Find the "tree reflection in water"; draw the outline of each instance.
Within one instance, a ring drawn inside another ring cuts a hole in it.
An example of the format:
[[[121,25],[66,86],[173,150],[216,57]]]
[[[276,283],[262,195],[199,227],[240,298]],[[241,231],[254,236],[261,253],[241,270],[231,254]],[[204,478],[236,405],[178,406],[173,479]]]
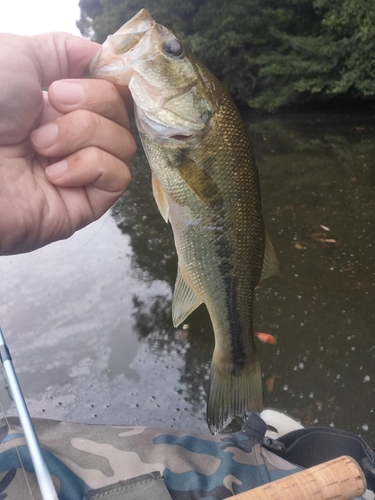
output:
[[[129,236],[133,252],[132,257],[133,271],[140,280],[147,282],[158,280],[166,281],[173,291],[177,268],[177,259],[171,227],[164,220],[158,211],[152,194],[150,169],[140,144],[136,157],[132,163],[132,182],[128,190],[113,208],[112,212],[121,231]],[[173,329],[171,310],[171,296],[156,295],[146,303],[134,294],[133,299],[133,316],[135,320],[135,332],[139,339],[147,339],[152,354],[161,356],[173,350],[180,354],[184,361],[184,367],[181,371],[180,383],[186,385],[189,401],[196,410],[200,409],[205,401],[210,362],[213,348],[213,332],[207,310],[202,306],[188,318],[188,323],[177,329]]]

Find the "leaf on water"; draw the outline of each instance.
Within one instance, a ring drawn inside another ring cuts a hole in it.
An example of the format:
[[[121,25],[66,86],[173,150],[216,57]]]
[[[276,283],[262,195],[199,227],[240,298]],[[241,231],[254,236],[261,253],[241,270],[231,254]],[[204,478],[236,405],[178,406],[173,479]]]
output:
[[[265,343],[273,344],[273,345],[277,343],[277,339],[272,335],[267,333],[257,332],[255,334],[259,340]]]

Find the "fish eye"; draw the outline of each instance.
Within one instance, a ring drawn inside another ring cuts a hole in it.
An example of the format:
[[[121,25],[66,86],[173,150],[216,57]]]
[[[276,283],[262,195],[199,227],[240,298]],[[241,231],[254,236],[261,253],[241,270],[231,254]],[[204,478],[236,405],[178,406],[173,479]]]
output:
[[[184,48],[182,44],[176,39],[170,39],[163,44],[162,49],[167,55],[170,55],[175,57],[179,57],[183,54],[184,50]]]

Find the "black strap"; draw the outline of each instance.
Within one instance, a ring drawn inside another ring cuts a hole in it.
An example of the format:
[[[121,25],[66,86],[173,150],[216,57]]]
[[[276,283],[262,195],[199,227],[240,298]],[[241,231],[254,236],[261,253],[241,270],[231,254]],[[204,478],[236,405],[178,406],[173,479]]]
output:
[[[299,429],[286,434],[275,440],[265,437],[263,443],[266,448],[286,460],[304,468],[308,468],[343,455],[347,455],[355,459],[362,469],[365,475],[367,482],[367,488],[375,492],[375,454],[362,438],[354,434],[348,432],[330,428],[321,427],[313,428]]]

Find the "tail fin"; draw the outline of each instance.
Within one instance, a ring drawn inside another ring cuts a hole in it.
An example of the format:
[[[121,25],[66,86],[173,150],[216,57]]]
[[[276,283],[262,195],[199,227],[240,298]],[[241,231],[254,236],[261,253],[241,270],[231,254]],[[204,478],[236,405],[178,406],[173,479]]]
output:
[[[211,433],[216,434],[222,431],[233,419],[236,415],[243,416],[246,411],[261,411],[263,406],[263,397],[261,371],[260,363],[258,357],[255,353],[254,356],[248,360],[245,366],[242,370],[237,372],[231,367],[220,368],[213,357],[210,378],[210,384],[207,407],[207,422]]]

